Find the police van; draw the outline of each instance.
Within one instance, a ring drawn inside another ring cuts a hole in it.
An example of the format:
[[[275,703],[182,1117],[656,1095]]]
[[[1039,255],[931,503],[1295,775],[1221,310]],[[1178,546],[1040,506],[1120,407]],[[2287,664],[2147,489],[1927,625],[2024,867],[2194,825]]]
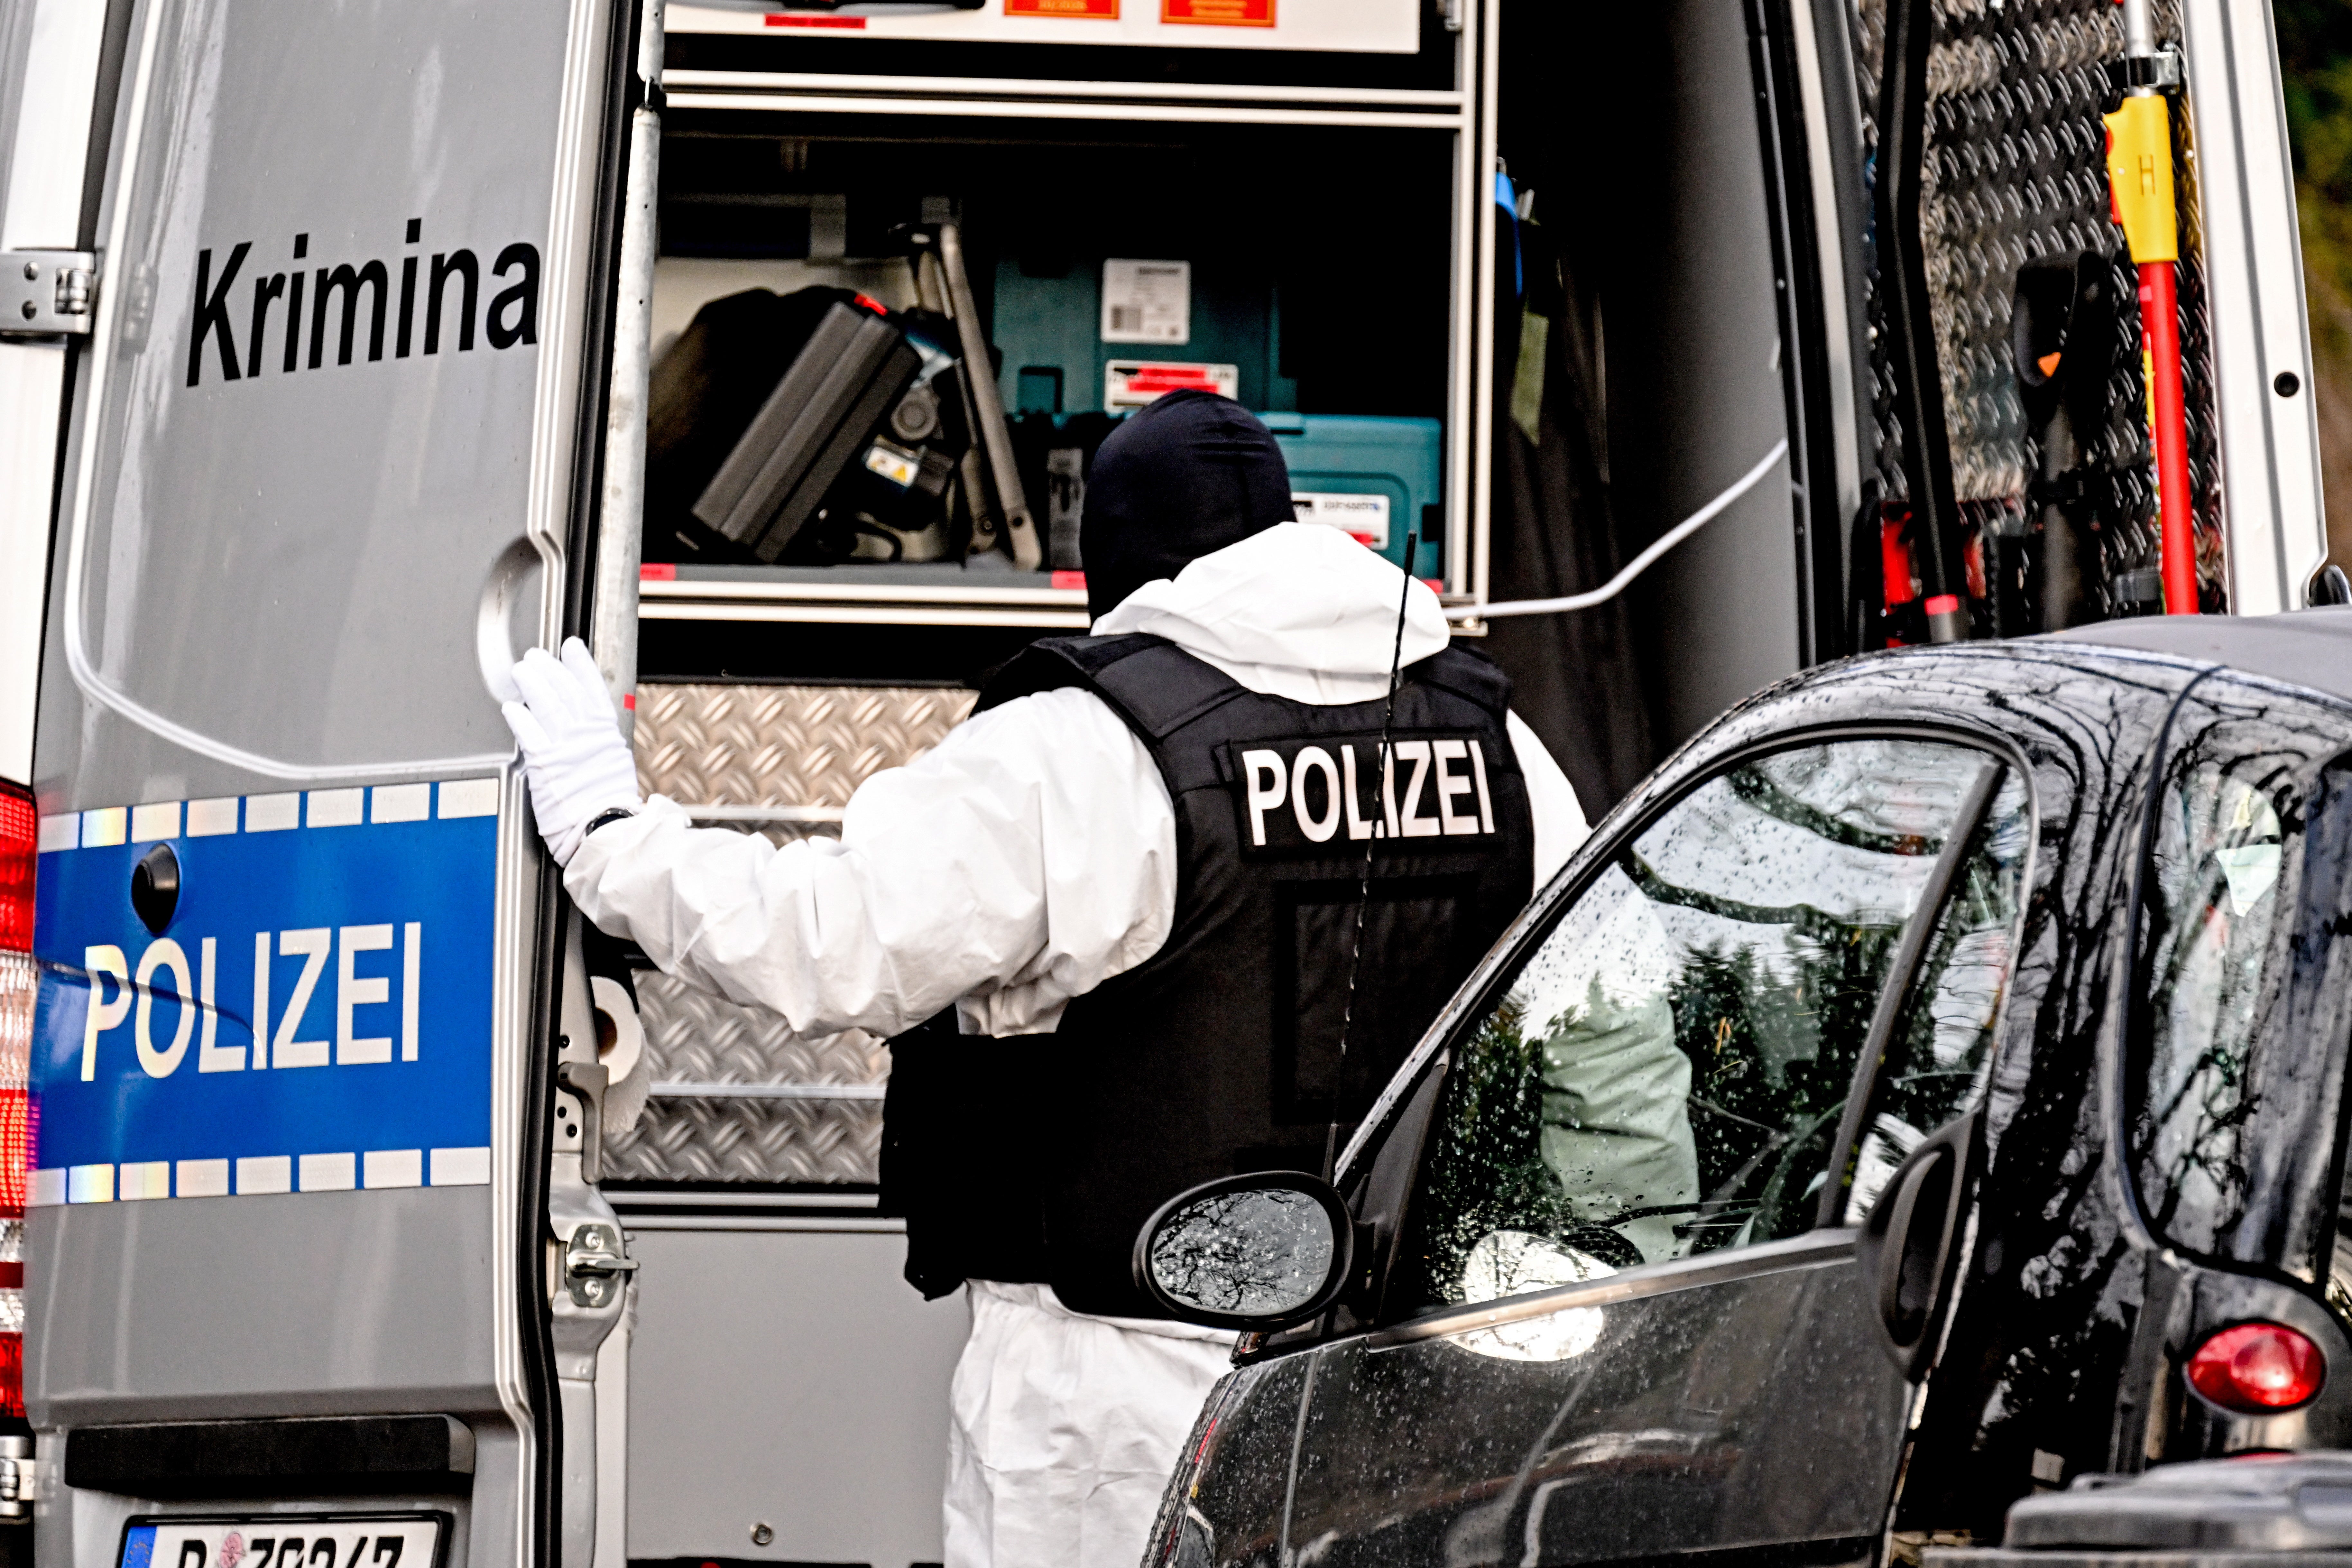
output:
[[[711,825],[782,840],[832,831],[858,781],[918,755],[969,711],[977,678],[1034,638],[1087,626],[1075,530],[1091,446],[1118,414],[1179,385],[1221,390],[1261,412],[1288,456],[1298,508],[1434,582],[1597,809],[1727,702],[1807,664],[1895,642],[2010,634],[2172,606],[2259,615],[2330,598],[2292,187],[2267,8],[2257,0],[2184,0],[2136,37],[2108,0],[1940,10],[1921,0],[1766,0],[1586,12],[1514,0],[959,0],[944,5],[14,0],[0,27],[0,1542],[54,1568],[362,1568],[937,1562],[948,1387],[964,1311],[902,1283],[903,1229],[877,1192],[887,1043],[790,1040],[774,1016],[684,989],[583,926],[538,842],[499,707],[522,649],[586,637],[633,731],[643,781]],[[901,365],[748,534],[705,504],[721,466],[785,449],[761,418],[810,352],[728,325],[818,304],[888,325]],[[2151,96],[2172,142],[2145,174],[2181,211],[2172,338],[2128,307],[2139,256],[2113,224],[2100,118]],[[722,418],[709,390],[734,376],[756,395]],[[717,455],[677,491],[683,451]]]

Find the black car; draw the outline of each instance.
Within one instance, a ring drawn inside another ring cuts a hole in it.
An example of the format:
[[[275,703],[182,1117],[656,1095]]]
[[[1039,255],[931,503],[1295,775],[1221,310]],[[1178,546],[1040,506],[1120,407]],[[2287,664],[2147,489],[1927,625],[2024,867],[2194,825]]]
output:
[[[1310,1176],[1236,1176],[1173,1203],[1138,1238],[1138,1276],[1183,1316],[1251,1329],[1172,1479],[1151,1564],[1543,1564],[1673,1558],[1797,1564],[1915,1561],[1928,1542],[1995,1542],[2011,1502],[2077,1476],[2205,1455],[2352,1445],[2352,1236],[2341,1237],[2343,1083],[2352,976],[2352,610],[2264,617],[2136,619],[2047,638],[1876,655],[1812,670],[1733,709],[1619,806],[1470,980],[1348,1142],[1331,1190]]]

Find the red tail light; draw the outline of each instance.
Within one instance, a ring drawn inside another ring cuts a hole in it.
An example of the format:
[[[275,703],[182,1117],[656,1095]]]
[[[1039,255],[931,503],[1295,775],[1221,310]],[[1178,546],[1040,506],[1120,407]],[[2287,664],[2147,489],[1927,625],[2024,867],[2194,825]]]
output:
[[[31,954],[37,834],[34,805],[29,794],[0,784],[0,1418],[23,1419],[23,1220],[28,1164],[27,1085],[37,974]]]
[[[2327,1376],[2325,1358],[2317,1344],[2298,1331],[2273,1322],[2251,1322],[2225,1329],[2207,1339],[2190,1357],[2186,1371],[2189,1383],[2203,1398],[2227,1411],[2252,1415],[2275,1414],[2304,1405],[2318,1394]]]
[[[31,949],[36,858],[36,817],[30,795],[7,784],[0,784],[0,951],[27,952]]]

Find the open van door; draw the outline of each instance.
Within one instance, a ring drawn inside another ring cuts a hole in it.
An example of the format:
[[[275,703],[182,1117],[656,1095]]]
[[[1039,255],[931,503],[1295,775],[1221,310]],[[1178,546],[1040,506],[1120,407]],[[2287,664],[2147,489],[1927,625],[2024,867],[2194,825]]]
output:
[[[566,563],[593,474],[580,437],[601,406],[601,310],[633,6],[597,0],[142,1],[129,7],[95,238],[95,321],[73,368],[45,638],[35,775],[39,838],[27,1409],[39,1435],[38,1554],[51,1568],[393,1568],[588,1562],[594,1529],[593,1351],[625,1302],[620,1234],[579,1181],[586,1097],[558,1093],[560,1036],[587,1041],[584,998],[561,996],[556,886],[533,836],[498,704],[516,654],[564,630]]]

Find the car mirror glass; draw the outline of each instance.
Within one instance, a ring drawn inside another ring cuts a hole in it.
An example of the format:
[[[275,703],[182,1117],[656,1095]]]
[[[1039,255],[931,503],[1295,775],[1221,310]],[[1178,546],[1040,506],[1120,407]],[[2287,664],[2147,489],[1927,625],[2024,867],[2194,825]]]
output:
[[[1262,1330],[1304,1320],[1328,1305],[1345,1279],[1351,1250],[1349,1220],[1335,1192],[1318,1179],[1295,1172],[1220,1179],[1177,1196],[1154,1215],[1139,1238],[1134,1266],[1139,1285],[1160,1305],[1184,1321]]]

